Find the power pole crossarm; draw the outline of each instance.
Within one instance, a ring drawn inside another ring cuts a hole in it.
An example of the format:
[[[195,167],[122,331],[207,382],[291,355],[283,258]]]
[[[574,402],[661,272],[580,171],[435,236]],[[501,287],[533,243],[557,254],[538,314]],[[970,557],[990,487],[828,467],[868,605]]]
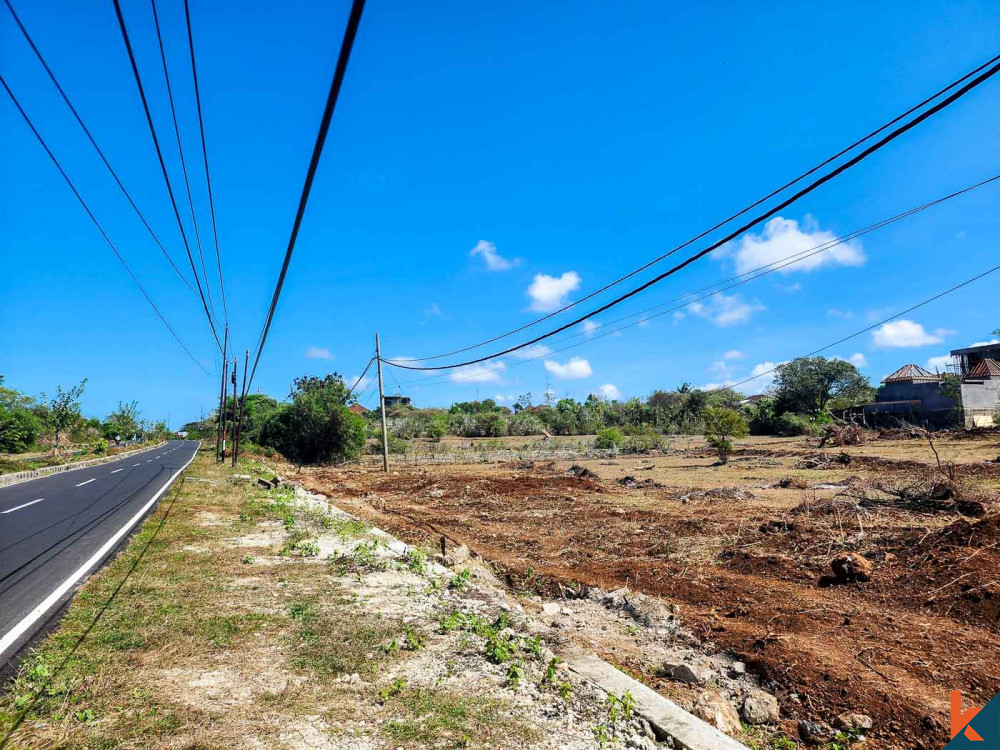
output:
[[[383,386],[382,363],[380,352],[379,334],[376,331],[375,338],[375,352],[376,356],[378,380],[380,403],[380,413],[382,432],[383,471],[388,473],[388,454],[387,431],[384,390]]]

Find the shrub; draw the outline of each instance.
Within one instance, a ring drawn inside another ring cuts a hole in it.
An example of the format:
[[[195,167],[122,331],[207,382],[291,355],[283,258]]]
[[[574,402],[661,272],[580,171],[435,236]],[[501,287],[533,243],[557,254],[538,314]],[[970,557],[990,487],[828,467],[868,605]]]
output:
[[[108,441],[103,438],[98,438],[93,444],[91,449],[94,454],[99,455],[103,455],[107,453],[109,445]]]
[[[790,436],[815,435],[819,434],[820,428],[804,415],[787,412],[778,416],[775,422],[775,433],[781,436]]]
[[[427,437],[440,441],[447,433],[448,425],[448,417],[444,414],[435,414],[429,421],[427,425],[426,432]]]
[[[704,410],[703,417],[705,428],[705,437],[710,446],[718,450],[721,463],[726,463],[733,448],[732,437],[746,437],[749,433],[749,428],[746,418],[739,412],[731,409],[716,407],[710,407]]]
[[[663,437],[651,428],[645,431],[636,431],[636,433],[625,437],[622,447],[623,453],[646,453],[663,448]]]
[[[621,446],[624,439],[620,430],[614,427],[610,427],[599,431],[596,436],[595,447],[599,449],[606,449],[617,448]]]
[[[529,412],[521,411],[511,417],[508,423],[508,433],[513,436],[526,436],[543,434],[544,426],[541,420],[534,414]]]

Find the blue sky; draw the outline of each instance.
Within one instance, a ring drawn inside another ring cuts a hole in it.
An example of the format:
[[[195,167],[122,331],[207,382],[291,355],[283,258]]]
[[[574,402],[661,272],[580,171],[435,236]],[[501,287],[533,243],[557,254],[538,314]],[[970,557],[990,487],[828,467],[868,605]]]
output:
[[[257,382],[261,390],[282,397],[297,374],[358,374],[372,353],[376,328],[386,357],[422,357],[463,346],[523,324],[561,300],[575,299],[712,225],[989,58],[1000,49],[1000,11],[992,2],[789,4],[539,3],[372,2],[367,9]],[[558,395],[647,395],[653,388],[738,381],[760,368],[810,351],[995,264],[1000,216],[996,183],[825,254],[819,266],[769,276],[693,307],[590,342],[582,329],[575,349],[433,380],[400,370],[387,377],[422,405],[447,405],[451,400],[553,390]],[[210,408],[219,385],[189,361],[138,294],[8,100],[0,101],[0,247],[6,263],[0,293],[0,369],[9,385],[34,393],[88,377],[86,411],[105,415],[120,400],[139,399],[148,415],[178,423]],[[231,321],[240,351],[256,341],[285,246],[349,7],[344,3],[191,2]],[[1000,81],[994,80],[783,213],[780,221],[653,288],[597,322],[644,309],[833,236],[851,231],[1000,172]],[[183,252],[110,3],[20,0],[19,14],[145,213],[179,263]],[[103,168],[4,9],[0,13],[0,69],[139,277],[192,350],[213,370],[211,338],[196,298],[177,280]],[[923,364],[955,347],[986,340],[999,324],[999,274],[907,317],[909,324],[862,336],[829,353],[856,359],[875,381],[905,362]],[[181,1],[162,0],[159,6],[204,239],[209,235]],[[176,188],[182,188],[148,2],[122,3]]]

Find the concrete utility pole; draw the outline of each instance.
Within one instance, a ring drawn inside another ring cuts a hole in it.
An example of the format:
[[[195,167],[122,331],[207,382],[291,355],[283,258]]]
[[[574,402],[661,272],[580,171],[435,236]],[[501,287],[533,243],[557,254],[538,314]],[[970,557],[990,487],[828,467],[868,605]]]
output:
[[[228,341],[228,325],[225,330],[223,342],[223,353],[219,408],[217,422],[217,435],[216,458],[217,462],[223,460],[224,452],[224,405],[226,382],[227,367],[228,361],[226,357],[226,349]]]
[[[383,471],[388,473],[388,454],[387,431],[384,392],[383,387],[382,364],[380,353],[380,348],[379,335],[376,331],[375,338],[375,349],[377,366],[378,380],[380,399],[380,406],[382,433],[383,463]]]
[[[241,387],[238,414],[239,414],[237,422],[238,426],[232,464],[235,468],[237,461],[241,443],[246,393],[246,383],[249,355],[249,350],[245,349],[245,361],[242,386]]]
[[[231,379],[233,391],[233,402],[232,431],[234,446],[234,466],[235,464],[235,449],[237,437],[237,399],[237,391],[238,358],[234,356]]]

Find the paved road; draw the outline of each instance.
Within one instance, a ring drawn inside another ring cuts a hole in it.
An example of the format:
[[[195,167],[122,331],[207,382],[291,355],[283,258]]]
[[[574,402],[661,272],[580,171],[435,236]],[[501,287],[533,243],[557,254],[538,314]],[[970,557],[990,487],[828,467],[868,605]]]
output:
[[[152,507],[177,475],[192,460],[199,446],[199,442],[175,440],[159,447],[96,466],[65,472],[0,488],[0,670],[59,613],[85,576],[99,567]]]

